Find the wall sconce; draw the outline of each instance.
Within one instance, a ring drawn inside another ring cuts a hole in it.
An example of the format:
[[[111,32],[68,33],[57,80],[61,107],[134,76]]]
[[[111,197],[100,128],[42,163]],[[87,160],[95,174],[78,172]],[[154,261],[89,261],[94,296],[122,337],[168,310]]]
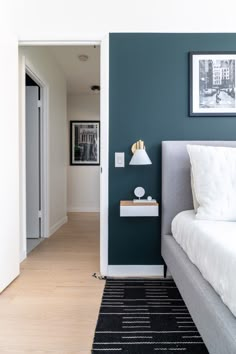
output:
[[[140,140],[138,141],[132,145],[131,150],[133,154],[133,155],[129,163],[131,165],[148,165],[152,164],[152,163],[145,149],[144,142],[145,141]]]

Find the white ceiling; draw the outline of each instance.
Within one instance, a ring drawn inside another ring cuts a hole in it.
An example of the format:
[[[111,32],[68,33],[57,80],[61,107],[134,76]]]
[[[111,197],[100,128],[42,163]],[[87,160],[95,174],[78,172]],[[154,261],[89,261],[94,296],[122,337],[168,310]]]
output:
[[[48,47],[51,53],[63,71],[65,75],[67,83],[67,88],[68,94],[94,94],[94,92],[89,88],[93,85],[100,85],[100,46],[52,46]],[[88,55],[88,60],[85,62],[79,61],[78,56],[83,54]]]

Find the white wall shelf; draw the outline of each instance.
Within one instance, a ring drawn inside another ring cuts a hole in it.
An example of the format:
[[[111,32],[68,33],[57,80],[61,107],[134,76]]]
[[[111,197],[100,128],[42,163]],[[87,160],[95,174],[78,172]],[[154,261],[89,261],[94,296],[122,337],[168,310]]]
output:
[[[148,203],[142,202],[144,203],[135,203],[132,201],[120,201],[120,217],[155,217],[159,216],[159,204],[156,202]]]

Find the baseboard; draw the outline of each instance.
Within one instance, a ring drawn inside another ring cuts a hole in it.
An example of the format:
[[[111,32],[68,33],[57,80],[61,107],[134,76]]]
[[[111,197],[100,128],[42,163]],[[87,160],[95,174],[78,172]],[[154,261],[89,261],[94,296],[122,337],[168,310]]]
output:
[[[50,236],[56,232],[61,226],[68,222],[68,218],[69,217],[65,216],[62,218],[56,223],[52,226],[50,228],[49,236]]]
[[[68,207],[67,211],[70,212],[98,212],[101,210],[97,207]]]
[[[27,255],[26,250],[22,251],[20,253],[20,263],[24,261],[26,259]]]
[[[163,274],[164,269],[163,265],[108,265],[108,273],[107,271],[108,276],[113,277],[141,277],[156,276],[163,277],[164,272]]]

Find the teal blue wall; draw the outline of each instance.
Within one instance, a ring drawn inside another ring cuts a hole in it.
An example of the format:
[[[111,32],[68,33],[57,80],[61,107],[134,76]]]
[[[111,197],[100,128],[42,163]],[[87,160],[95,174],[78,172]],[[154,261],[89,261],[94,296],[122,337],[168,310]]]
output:
[[[110,86],[109,179],[109,264],[117,265],[122,264],[141,264],[145,265],[162,264],[160,252],[160,218],[119,218],[119,200],[133,198],[133,191],[136,186],[143,186],[149,195],[161,200],[161,140],[182,140],[186,139],[209,140],[221,139],[230,140],[236,139],[236,118],[229,117],[189,118],[188,113],[188,104],[189,96],[188,55],[188,51],[236,51],[236,34],[110,34]],[[139,139],[145,140],[147,151],[153,163],[151,166],[129,166],[128,163],[131,157],[130,146]],[[114,168],[114,154],[116,152],[126,152],[126,168]]]

